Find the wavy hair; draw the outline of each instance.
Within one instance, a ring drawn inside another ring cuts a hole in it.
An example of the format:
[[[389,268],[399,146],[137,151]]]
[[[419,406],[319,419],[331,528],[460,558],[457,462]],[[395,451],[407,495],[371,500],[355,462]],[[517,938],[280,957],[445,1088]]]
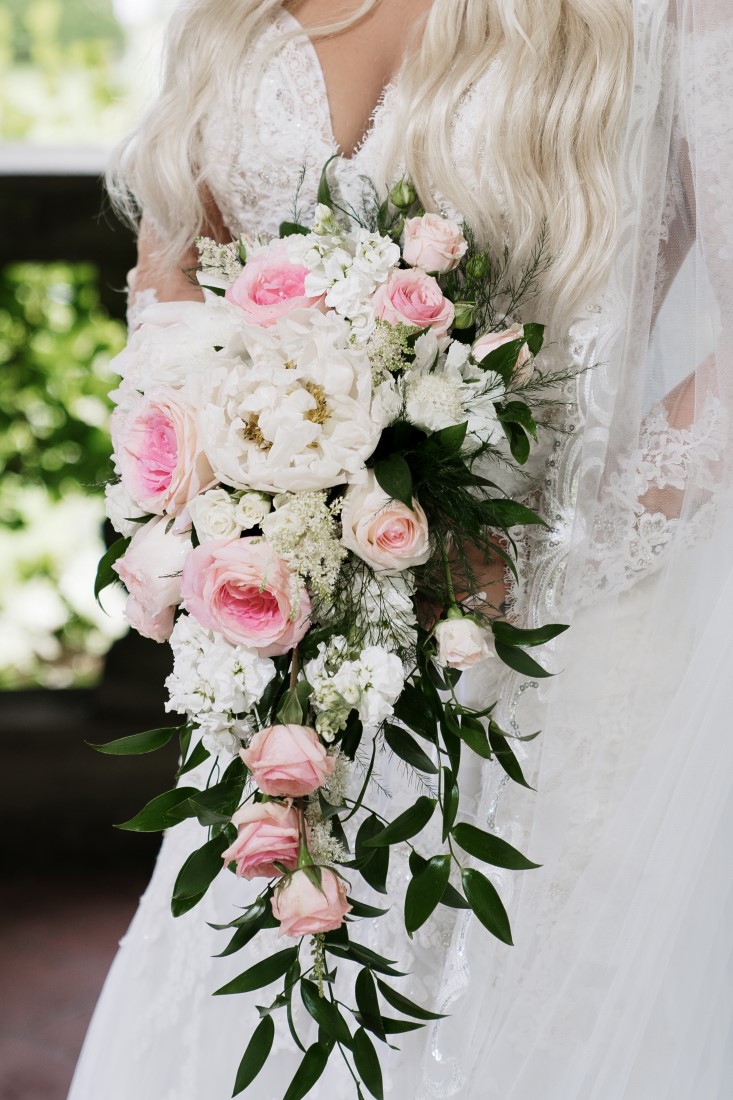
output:
[[[481,241],[499,248],[507,244],[518,265],[527,258],[545,224],[553,263],[544,276],[542,294],[546,308],[567,317],[600,290],[614,251],[618,219],[617,166],[631,84],[633,42],[631,0],[435,0],[403,65],[398,82],[399,111],[407,126],[394,138],[386,159],[396,175],[403,171],[413,181],[426,208],[436,208],[436,194],[461,212]],[[167,37],[162,85],[158,98],[113,156],[106,181],[116,208],[133,223],[144,210],[165,242],[165,259],[175,262],[205,225],[206,169],[200,162],[201,137],[207,115],[228,98],[257,37],[282,6],[279,0],[187,0],[172,17]],[[457,107],[488,66],[492,66],[491,95],[486,98],[484,121],[474,136],[474,172],[466,179],[455,159],[451,137]],[[382,0],[364,0],[349,18],[308,29],[313,37],[335,34],[361,19]],[[259,50],[248,79],[254,80],[270,52]]]

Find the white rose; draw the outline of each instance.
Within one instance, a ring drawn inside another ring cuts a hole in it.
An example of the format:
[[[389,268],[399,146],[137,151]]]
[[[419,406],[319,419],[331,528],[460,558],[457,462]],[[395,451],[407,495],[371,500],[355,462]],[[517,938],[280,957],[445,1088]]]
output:
[[[115,530],[123,537],[132,537],[140,528],[141,524],[135,520],[140,519],[145,515],[128,494],[121,482],[113,484],[108,484],[105,488],[105,509],[107,517]]]
[[[265,517],[270,513],[272,506],[271,498],[264,494],[255,492],[244,492],[236,502],[234,508],[234,519],[243,530],[248,530],[261,524]]]
[[[462,671],[466,671],[490,656],[490,652],[484,631],[469,617],[443,620],[436,625],[434,632],[438,645],[438,653],[436,659],[439,665],[455,668]]]
[[[235,503],[231,494],[224,489],[211,489],[188,502],[188,510],[200,542],[237,538],[242,530],[235,517]]]

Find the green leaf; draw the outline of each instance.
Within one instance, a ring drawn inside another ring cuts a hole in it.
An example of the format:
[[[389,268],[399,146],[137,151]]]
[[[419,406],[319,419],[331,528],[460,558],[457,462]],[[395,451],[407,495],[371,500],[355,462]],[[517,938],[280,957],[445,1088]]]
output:
[[[401,502],[411,509],[413,501],[413,483],[412,474],[404,457],[400,454],[393,454],[387,458],[379,460],[375,465],[374,471],[377,482],[384,492],[391,498]]]
[[[495,723],[491,722],[489,728],[489,741],[496,758],[499,764],[510,778],[520,785],[530,790],[534,789],[525,778],[520,764],[507,739],[499,730]]]
[[[503,421],[502,427],[507,438],[512,456],[519,465],[524,465],[527,461],[531,452],[531,445],[527,433],[523,427],[513,422],[509,422]]]
[[[382,1041],[386,1041],[386,1034],[383,1026],[375,981],[372,974],[367,967],[360,971],[355,983],[355,995],[363,1026],[374,1032]]]
[[[179,732],[177,727],[157,729],[124,737],[104,744],[86,743],[97,751],[104,754],[121,756],[143,754],[155,751],[169,743],[173,736]]]
[[[375,972],[394,977],[400,977],[405,976],[404,972],[393,969],[392,960],[388,960],[374,951],[359,944],[351,943],[346,946],[340,944],[326,941],[326,950],[338,957],[351,960],[369,968]]]
[[[531,323],[523,325],[524,338],[532,355],[536,356],[540,351],[543,345],[545,326],[537,323]]]
[[[132,539],[128,537],[119,539],[108,548],[99,561],[94,586],[94,596],[98,603],[102,591],[110,585],[121,580],[112,567],[116,562],[126,551]]]
[[[438,447],[444,457],[451,457],[459,454],[466,438],[468,424],[465,422],[460,424],[448,426],[433,433],[429,438],[429,443]]]
[[[532,862],[511,845],[501,838],[484,831],[479,828],[467,823],[460,823],[453,829],[452,834],[458,844],[471,855],[494,866],[515,870],[528,870],[541,866]]]
[[[297,948],[293,947],[281,951],[257,963],[221,988],[215,991],[214,995],[225,995],[250,992],[268,985],[285,975],[297,958]]]
[[[444,843],[456,819],[458,811],[460,794],[458,785],[455,781],[451,770],[445,766],[443,770],[443,824],[442,839]]]
[[[133,818],[115,827],[126,831],[155,832],[164,830],[193,815],[188,802],[189,798],[200,793],[197,788],[189,787],[180,787],[164,793],[154,798]]]
[[[324,164],[321,175],[317,192],[317,203],[325,205],[332,209],[333,203],[330,188],[328,181],[328,169],[334,159],[338,159],[338,153],[328,159]]]
[[[530,408],[523,401],[510,401],[505,403],[497,403],[495,406],[499,420],[504,425],[518,425],[536,440],[537,436],[537,424]]]
[[[568,625],[556,624],[551,624],[535,629],[521,629],[503,621],[495,621],[490,625],[495,638],[506,646],[523,647],[532,647],[544,644],[559,636],[568,629]]]
[[[289,221],[284,221],[280,223],[279,230],[279,237],[282,239],[294,235],[308,235],[309,231],[308,228],[297,223]]]
[[[411,808],[405,811],[386,827],[370,839],[365,842],[365,847],[380,847],[399,843],[416,835],[427,825],[433,815],[437,801],[422,795]]]
[[[238,1069],[234,1088],[233,1097],[238,1095],[246,1089],[255,1079],[262,1069],[271,1051],[275,1033],[275,1026],[272,1016],[268,1015],[262,1018],[252,1035]]]
[[[506,944],[512,945],[511,929],[507,913],[495,887],[480,871],[468,867],[462,871],[462,881],[467,900],[477,917],[490,933]]]
[[[378,1056],[374,1045],[364,1029],[360,1028],[354,1033],[353,1056],[356,1069],[365,1086],[376,1100],[383,1100],[384,1094],[381,1068]]]
[[[464,715],[460,727],[460,738],[478,755],[484,759],[490,759],[492,755],[486,730],[480,720]]]
[[[296,1072],[283,1100],[300,1100],[307,1095],[322,1075],[331,1053],[331,1048],[323,1044],[317,1042],[308,1048]]]
[[[468,903],[449,881],[440,900],[440,904],[457,909],[471,909]],[[413,875],[417,874],[427,866],[428,861],[413,850],[410,854],[409,859],[409,863],[410,869]]]
[[[482,369],[492,371],[500,376],[507,386],[516,367],[518,357],[525,340],[521,338],[513,341],[508,341],[492,351],[478,363]]]
[[[431,1012],[418,1005],[390,987],[380,979],[377,979],[377,984],[382,995],[392,1008],[414,1018],[424,1021],[432,1021],[445,1018],[445,1015]]]
[[[308,1012],[320,1027],[337,1042],[350,1048],[352,1044],[352,1037],[346,1021],[335,1004],[326,998],[320,996],[317,984],[307,979],[302,979],[300,984],[302,1000]]]
[[[554,675],[546,670],[536,661],[519,647],[509,646],[502,642],[495,640],[495,650],[500,660],[514,670],[527,677],[540,678],[546,678]]]
[[[387,1017],[382,1017],[382,1021],[384,1026],[385,1035],[400,1034],[417,1030],[427,1025],[417,1021],[399,1020]]]
[[[228,838],[223,834],[214,837],[189,855],[178,874],[173,890],[173,899],[177,901],[203,896],[213,880],[224,867],[221,856],[228,846]]]
[[[383,729],[385,741],[394,754],[414,768],[429,774],[437,774],[438,768],[434,763],[420,747],[413,737],[405,730],[386,722]]]
[[[434,744],[437,744],[437,723],[434,719],[429,702],[422,690],[413,683],[407,683],[395,705],[394,710],[395,716],[417,734]]]
[[[369,886],[379,893],[386,894],[387,890],[386,882],[389,866],[390,855],[388,847],[382,848],[376,848],[366,847],[368,841],[382,831],[382,827],[375,815],[370,814],[363,822],[359,829],[355,842],[355,855],[357,861],[366,860],[364,864],[359,866],[360,873]]]
[[[183,765],[181,766],[176,774],[176,779],[197,767],[210,757],[210,753],[204,746],[202,741],[199,741],[194,748]]]
[[[484,502],[482,507],[487,523],[493,524],[508,528],[521,525],[540,525],[549,529],[549,526],[544,519],[531,509],[515,501],[504,498],[495,498]]]
[[[446,854],[433,857],[427,863],[410,881],[405,896],[405,925],[407,932],[411,935],[425,923],[440,902],[449,878],[451,863],[451,856]]]
[[[352,907],[348,917],[369,918],[377,918],[389,912],[389,909],[384,909],[373,907],[354,898],[349,897],[348,900]]]

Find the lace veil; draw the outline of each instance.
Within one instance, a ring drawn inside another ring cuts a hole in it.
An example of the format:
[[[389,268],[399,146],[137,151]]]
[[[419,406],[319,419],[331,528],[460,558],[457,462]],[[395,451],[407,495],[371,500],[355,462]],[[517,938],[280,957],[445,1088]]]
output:
[[[723,0],[635,0],[636,46],[633,100],[623,159],[623,221],[617,260],[606,298],[574,327],[573,354],[592,357],[569,399],[567,433],[558,437],[537,505],[555,526],[552,535],[524,545],[532,591],[517,593],[517,613],[530,619],[570,621],[573,627],[547,656],[557,679],[515,686],[504,718],[544,732],[522,755],[538,794],[533,800],[485,775],[476,819],[491,822],[544,866],[520,877],[510,872],[500,889],[510,894],[515,948],[485,944],[485,933],[464,921],[454,935],[442,1006],[452,1016],[436,1025],[423,1062],[424,1094],[530,1100],[652,1100],[714,1100],[733,1095],[731,936],[733,905],[730,847],[733,832],[731,695],[733,588],[730,425],[733,408],[733,75],[733,9]]]

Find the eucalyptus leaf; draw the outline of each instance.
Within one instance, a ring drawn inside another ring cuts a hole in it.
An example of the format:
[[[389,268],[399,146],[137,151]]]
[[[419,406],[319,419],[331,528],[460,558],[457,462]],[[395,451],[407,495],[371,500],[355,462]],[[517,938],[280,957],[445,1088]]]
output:
[[[275,1026],[271,1015],[266,1015],[260,1021],[252,1035],[239,1066],[234,1087],[233,1097],[238,1095],[246,1089],[255,1079],[262,1069],[268,1058],[272,1048],[275,1032]]]

